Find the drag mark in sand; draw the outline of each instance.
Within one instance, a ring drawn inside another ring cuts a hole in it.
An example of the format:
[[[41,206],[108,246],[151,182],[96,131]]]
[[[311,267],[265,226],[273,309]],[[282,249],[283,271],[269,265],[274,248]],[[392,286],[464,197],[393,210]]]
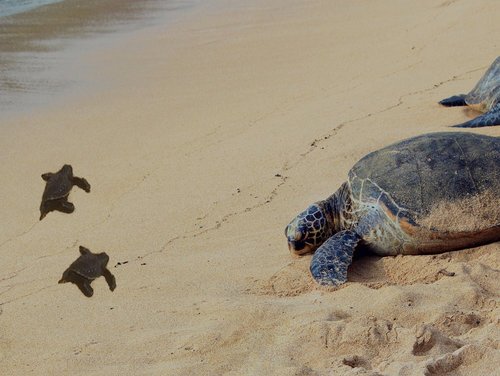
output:
[[[30,232],[39,222],[40,221],[37,221],[33,223],[29,228],[22,232],[17,234],[0,244],[0,249],[5,245],[24,236]]]
[[[36,258],[33,263],[25,266],[17,270],[12,272],[7,276],[0,279],[0,283],[16,278],[22,272],[36,264],[39,260],[51,257],[55,257],[67,252],[68,250],[73,249],[81,242],[77,239],[71,245],[64,248],[63,250],[53,254],[41,256]],[[33,280],[1,286],[0,288],[6,288],[0,292],[0,296],[5,294],[17,287],[22,285],[30,284],[34,282],[40,283],[41,279],[37,280]],[[7,301],[0,302],[0,307],[5,304],[20,300],[24,298],[35,294],[43,290],[53,287],[52,283],[51,285],[45,286],[39,289],[32,293],[17,297]]]
[[[168,240],[159,250],[149,252],[137,257],[136,261],[143,259],[151,255],[164,252],[176,241],[194,238],[201,236],[209,232],[217,230],[225,223],[229,221],[230,218],[249,212],[272,202],[278,194],[278,191],[281,186],[285,184],[288,178],[280,174],[276,174],[275,177],[279,177],[280,181],[272,191],[267,195],[265,199],[257,203],[242,210],[226,214],[220,219],[215,221],[215,224],[202,230],[183,235],[177,235]],[[201,217],[204,218],[208,217],[208,213]]]
[[[484,70],[484,67],[480,67],[466,72],[435,84],[431,87],[401,95],[396,103],[374,113],[371,113],[345,121],[339,124],[326,134],[313,140],[310,144],[309,149],[304,152],[299,154],[302,159],[299,160],[292,164],[287,161],[281,171],[288,171],[303,161],[303,158],[308,155],[323,144],[325,142],[334,136],[347,125],[355,122],[364,120],[370,117],[379,115],[392,110],[400,106],[405,103],[405,99],[415,95],[426,93],[432,91],[441,86],[449,82],[451,82],[473,73]]]

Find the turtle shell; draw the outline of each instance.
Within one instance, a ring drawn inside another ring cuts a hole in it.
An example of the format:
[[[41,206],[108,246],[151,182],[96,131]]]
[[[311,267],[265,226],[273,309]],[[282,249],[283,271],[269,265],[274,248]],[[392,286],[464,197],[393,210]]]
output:
[[[105,252],[101,253],[95,254],[84,248],[79,258],[70,265],[67,270],[75,273],[89,280],[93,280],[103,275],[103,271],[106,267],[109,261],[109,257]]]
[[[47,182],[44,191],[42,201],[55,200],[68,196],[72,188],[73,184],[73,173],[71,165],[64,165],[57,173],[53,174]]]
[[[494,105],[500,102],[500,57],[497,57],[496,59],[476,85],[465,97],[465,102],[470,106],[476,108],[480,111],[485,112],[489,111]]]
[[[353,203],[358,206],[368,205],[372,207],[382,203],[388,212],[397,218],[405,217],[411,223],[418,223],[419,219],[428,214],[441,203],[469,198],[487,191],[497,198],[500,198],[500,138],[467,133],[447,132],[422,135],[399,142],[369,154],[356,163],[349,173],[349,182]],[[498,212],[499,208],[493,208]]]

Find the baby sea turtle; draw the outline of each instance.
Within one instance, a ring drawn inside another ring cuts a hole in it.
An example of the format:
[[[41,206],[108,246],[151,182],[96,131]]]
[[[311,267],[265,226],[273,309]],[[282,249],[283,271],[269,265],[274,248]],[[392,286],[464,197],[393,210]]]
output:
[[[90,192],[90,184],[83,178],[73,176],[73,170],[71,165],[65,164],[57,173],[45,173],[41,175],[42,179],[46,181],[46,185],[44,190],[40,207],[41,214],[40,219],[41,220],[51,211],[56,210],[67,213],[72,213],[74,210],[74,205],[68,201],[68,196],[74,184],[75,185],[87,192]]]
[[[90,284],[94,280],[100,276],[104,276],[111,291],[113,291],[116,287],[116,280],[112,273],[106,268],[110,257],[104,252],[96,254],[91,252],[90,250],[80,245],[79,249],[81,254],[66,270],[59,281],[61,283],[71,282],[77,285],[78,287],[85,296],[90,297],[93,295],[93,290]]]
[[[441,100],[439,103],[445,106],[469,106],[474,109],[484,113],[474,119],[461,124],[455,125],[455,127],[471,128],[498,125],[500,125],[500,55],[496,59],[476,85],[468,94],[460,94]]]
[[[473,247],[500,240],[500,138],[457,132],[446,132],[423,135],[405,140],[368,154],[354,165],[348,175],[348,179],[335,193],[325,200],[314,203],[292,220],[285,230],[290,251],[299,255],[315,251],[310,268],[313,277],[319,284],[338,285],[347,281],[347,270],[356,247],[362,246],[381,256],[403,254],[432,254]]]

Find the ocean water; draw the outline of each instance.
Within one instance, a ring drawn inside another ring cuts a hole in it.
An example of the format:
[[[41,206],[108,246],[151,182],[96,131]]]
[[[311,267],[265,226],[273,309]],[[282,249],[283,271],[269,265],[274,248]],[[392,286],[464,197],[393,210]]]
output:
[[[0,0],[0,17],[8,16],[23,12],[28,11],[41,6],[62,1],[64,0]]]
[[[88,65],[87,56],[107,43],[112,43],[142,29],[156,25],[165,25],[176,20],[180,15],[199,4],[202,0],[28,0],[0,0],[0,129],[4,120],[50,105],[84,91],[98,88],[103,83],[95,80],[90,72],[94,69]],[[58,4],[54,8],[49,4]]]

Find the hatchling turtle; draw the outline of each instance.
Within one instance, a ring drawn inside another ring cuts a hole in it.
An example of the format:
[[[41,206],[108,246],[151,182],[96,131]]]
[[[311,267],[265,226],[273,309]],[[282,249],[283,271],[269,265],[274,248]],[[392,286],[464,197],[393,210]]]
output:
[[[110,257],[104,252],[95,254],[88,249],[82,246],[79,247],[81,255],[65,270],[59,283],[63,283],[70,282],[76,284],[80,290],[85,296],[90,297],[93,295],[93,290],[91,286],[91,282],[100,276],[104,276],[111,291],[113,291],[116,287],[116,280],[112,273],[106,268]]]
[[[311,205],[288,224],[285,231],[290,251],[298,255],[314,252],[310,267],[311,274],[319,284],[338,285],[347,281],[347,270],[352,261],[354,251],[359,246],[380,256],[439,253],[482,245],[500,240],[500,138],[459,132],[445,132],[428,134],[401,141],[369,154],[357,162],[348,173],[348,178],[332,196]]]
[[[480,112],[484,113],[472,120],[453,126],[455,127],[470,128],[500,125],[500,55],[496,59],[476,85],[468,94],[463,94],[455,95],[440,101],[439,103],[447,107],[456,106],[468,106]]]
[[[68,201],[68,196],[74,184],[75,185],[87,192],[90,192],[90,185],[86,179],[73,176],[73,170],[71,165],[65,164],[57,173],[45,173],[41,175],[42,179],[47,182],[44,190],[40,207],[40,221],[51,211],[56,210],[66,213],[72,213],[74,210],[74,205]]]

